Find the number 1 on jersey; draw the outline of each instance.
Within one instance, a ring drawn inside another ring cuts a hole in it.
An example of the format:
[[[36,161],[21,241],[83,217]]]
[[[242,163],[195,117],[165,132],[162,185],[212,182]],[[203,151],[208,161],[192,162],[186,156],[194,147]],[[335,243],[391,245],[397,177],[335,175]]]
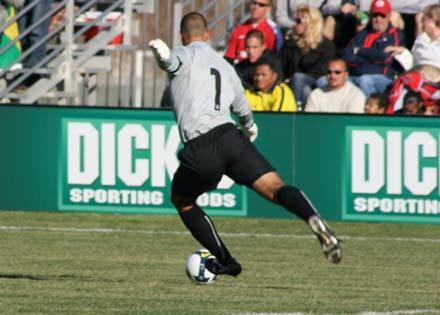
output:
[[[217,69],[213,68],[210,68],[210,72],[212,76],[213,75],[215,79],[215,87],[216,91],[215,98],[215,110],[219,111],[220,109],[220,103],[221,85],[221,77],[220,73]]]

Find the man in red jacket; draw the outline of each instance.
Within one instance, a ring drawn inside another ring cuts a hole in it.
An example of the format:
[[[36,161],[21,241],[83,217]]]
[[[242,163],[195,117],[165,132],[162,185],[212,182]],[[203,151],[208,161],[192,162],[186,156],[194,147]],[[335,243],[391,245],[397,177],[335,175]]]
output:
[[[245,44],[245,38],[247,33],[251,30],[255,29],[259,30],[264,34],[265,46],[272,52],[278,51],[281,47],[283,39],[280,29],[276,23],[268,19],[267,15],[271,12],[272,4],[272,0],[252,0],[250,7],[250,18],[242,24],[240,24],[233,29],[229,39],[226,51],[224,56],[230,63],[237,63],[247,58],[247,54]]]
[[[392,10],[390,3],[386,0],[376,0],[372,2],[370,11],[371,19],[371,25],[357,34],[343,51],[343,58],[347,63],[349,67],[352,81],[361,88],[367,98],[371,93],[378,92],[383,93],[386,88],[392,81],[395,75],[392,63],[393,57],[391,53],[384,51],[387,46],[400,46],[404,45],[404,40],[402,32],[396,28],[391,26],[390,21],[390,14]]]

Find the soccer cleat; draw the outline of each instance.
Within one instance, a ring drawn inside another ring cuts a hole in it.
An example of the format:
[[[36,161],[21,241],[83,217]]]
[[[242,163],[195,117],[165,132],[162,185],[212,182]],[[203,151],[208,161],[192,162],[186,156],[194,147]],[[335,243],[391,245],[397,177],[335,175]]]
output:
[[[224,265],[220,263],[217,259],[218,258],[211,258],[206,261],[205,265],[208,270],[212,273],[218,275],[222,274],[229,275],[236,277],[237,276],[241,273],[242,269],[240,264],[233,258],[230,259],[227,264]]]
[[[334,264],[338,264],[342,258],[342,249],[340,246],[340,242],[333,233],[327,225],[319,216],[315,215],[309,219],[308,223],[311,229],[317,237],[321,245],[321,248],[328,261]]]

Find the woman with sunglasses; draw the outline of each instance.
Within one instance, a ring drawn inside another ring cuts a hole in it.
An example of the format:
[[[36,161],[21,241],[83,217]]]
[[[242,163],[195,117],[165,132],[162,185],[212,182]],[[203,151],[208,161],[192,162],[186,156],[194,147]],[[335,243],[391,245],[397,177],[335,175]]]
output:
[[[324,20],[324,33],[328,39],[333,40],[337,49],[341,49],[344,48],[355,32],[356,26],[356,20],[354,15],[357,9],[356,0],[277,0],[275,12],[276,21],[283,31],[287,31],[292,28],[295,23],[294,19],[296,15],[296,10],[298,6],[303,5],[318,8],[323,16]]]
[[[305,104],[310,93],[315,87],[322,87],[326,84],[325,76],[327,69],[327,63],[335,56],[335,48],[333,42],[326,38],[323,34],[323,19],[319,10],[315,8],[306,6],[301,6],[297,8],[295,22],[291,33],[287,38],[281,50],[281,56],[284,72],[284,77],[290,80],[291,87],[297,99],[298,105]]]

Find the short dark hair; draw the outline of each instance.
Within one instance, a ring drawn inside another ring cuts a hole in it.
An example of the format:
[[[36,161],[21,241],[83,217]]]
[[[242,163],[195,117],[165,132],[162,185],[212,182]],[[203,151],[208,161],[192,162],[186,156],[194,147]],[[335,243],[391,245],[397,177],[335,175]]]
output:
[[[335,57],[331,59],[330,59],[327,64],[327,68],[328,67],[330,63],[337,62],[341,62],[344,66],[344,70],[347,71],[349,70],[348,67],[347,63],[343,58],[339,57]]]
[[[180,24],[180,32],[186,34],[190,36],[200,36],[209,29],[205,17],[201,14],[197,12],[190,12],[183,16],[183,17]]]
[[[254,64],[254,69],[259,66],[266,65],[274,72],[278,74],[277,80],[277,84],[279,83],[283,80],[283,76],[282,67],[280,61],[274,55],[270,54],[271,55],[262,55]]]
[[[409,99],[416,99],[416,100],[418,103],[423,102],[423,98],[422,98],[420,93],[415,91],[410,90],[405,94],[403,102],[404,103]]]
[[[272,58],[266,57],[267,56],[262,56],[255,62],[254,67],[265,65],[269,66],[270,69],[275,72],[278,72],[278,69],[276,61]]]
[[[388,101],[386,95],[382,93],[376,92],[370,94],[369,99],[376,99],[378,102],[378,107],[382,109],[386,109],[388,106]]]
[[[250,31],[246,34],[245,41],[246,41],[250,38],[256,38],[262,44],[266,43],[265,42],[265,40],[264,33],[259,30],[255,29]]]

